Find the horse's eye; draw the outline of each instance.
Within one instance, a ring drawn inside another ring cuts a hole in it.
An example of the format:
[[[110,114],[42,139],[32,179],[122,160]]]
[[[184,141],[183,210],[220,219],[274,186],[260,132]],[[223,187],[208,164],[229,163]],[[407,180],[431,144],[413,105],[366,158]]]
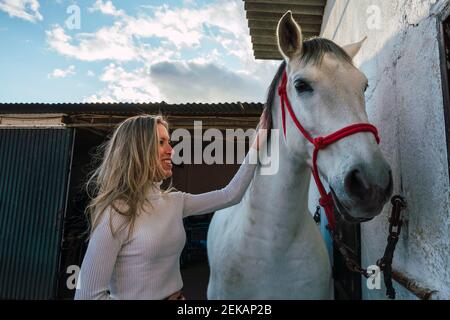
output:
[[[295,87],[298,93],[312,92],[313,90],[313,89],[309,83],[303,80],[297,80],[299,81],[295,82]]]

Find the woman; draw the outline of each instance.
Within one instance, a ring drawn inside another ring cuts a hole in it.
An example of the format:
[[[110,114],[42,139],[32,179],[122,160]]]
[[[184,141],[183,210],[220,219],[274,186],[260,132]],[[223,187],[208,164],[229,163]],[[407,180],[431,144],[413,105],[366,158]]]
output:
[[[172,153],[167,123],[159,116],[137,116],[126,120],[118,126],[106,147],[103,161],[90,180],[90,184],[94,184],[97,195],[92,200],[88,208],[91,224],[90,241],[81,268],[75,299],[184,299],[181,292],[183,286],[179,264],[179,259],[186,240],[183,218],[194,215],[209,213],[239,203],[253,176],[256,165],[247,164],[250,153],[255,154],[258,145],[256,139],[251,148],[246,160],[232,180],[225,188],[219,190],[197,195],[180,192],[169,192],[160,190],[161,181],[172,175],[171,157]],[[259,134],[260,145],[265,137]]]

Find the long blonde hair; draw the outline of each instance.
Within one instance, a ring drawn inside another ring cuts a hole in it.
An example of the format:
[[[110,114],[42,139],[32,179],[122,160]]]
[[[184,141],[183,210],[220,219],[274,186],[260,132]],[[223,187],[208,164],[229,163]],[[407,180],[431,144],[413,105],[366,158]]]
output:
[[[86,210],[90,227],[90,235],[94,231],[109,207],[125,218],[126,222],[116,228],[113,227],[112,213],[108,219],[113,237],[119,232],[129,227],[128,235],[130,239],[139,210],[147,203],[149,203],[147,191],[165,177],[159,158],[158,147],[159,143],[158,124],[162,124],[168,131],[168,124],[162,116],[140,115],[125,120],[117,127],[112,136],[102,147],[103,155],[101,164],[93,173],[87,183],[87,192],[91,200]]]

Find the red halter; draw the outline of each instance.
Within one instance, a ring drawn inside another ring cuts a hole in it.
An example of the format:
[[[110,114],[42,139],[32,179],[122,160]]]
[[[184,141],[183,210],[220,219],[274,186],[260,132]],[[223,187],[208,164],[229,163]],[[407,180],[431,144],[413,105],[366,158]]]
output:
[[[295,114],[289,101],[287,94],[287,75],[285,71],[283,74],[282,81],[279,87],[278,91],[281,101],[283,133],[286,138],[286,107],[295,124],[306,139],[314,145],[312,173],[320,194],[319,204],[324,208],[328,220],[329,230],[335,230],[334,207],[334,203],[331,192],[327,194],[325,189],[319,177],[319,174],[317,168],[317,160],[318,152],[337,141],[354,134],[361,132],[371,132],[373,133],[378,144],[381,142],[378,133],[377,128],[370,124],[354,124],[337,131],[325,137],[318,137],[313,139],[303,127],[300,123]]]

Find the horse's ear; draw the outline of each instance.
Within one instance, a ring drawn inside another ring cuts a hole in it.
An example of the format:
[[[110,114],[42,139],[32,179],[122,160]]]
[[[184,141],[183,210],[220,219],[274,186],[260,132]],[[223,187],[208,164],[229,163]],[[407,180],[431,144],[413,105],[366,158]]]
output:
[[[353,59],[360,50],[363,44],[367,38],[367,35],[365,38],[360,41],[343,47],[343,50]]]
[[[283,56],[286,60],[292,59],[296,55],[300,55],[303,45],[303,41],[302,32],[300,26],[294,21],[291,11],[287,11],[280,20],[277,27],[277,35],[279,51]]]

